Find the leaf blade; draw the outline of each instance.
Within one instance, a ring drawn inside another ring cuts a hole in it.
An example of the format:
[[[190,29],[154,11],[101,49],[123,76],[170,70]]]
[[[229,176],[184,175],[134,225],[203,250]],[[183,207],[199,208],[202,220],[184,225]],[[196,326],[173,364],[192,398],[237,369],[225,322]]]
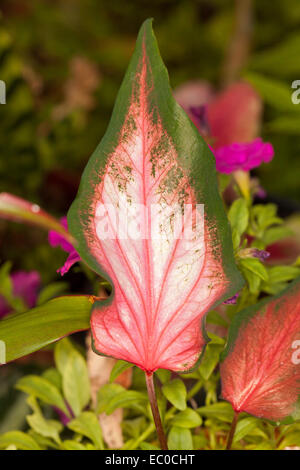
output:
[[[135,364],[150,373],[159,368],[174,370],[189,370],[197,361],[207,338],[199,327],[208,310],[235,293],[242,286],[242,279],[234,263],[230,231],[218,190],[213,156],[196,129],[174,99],[171,92],[166,69],[161,59],[151,26],[151,21],[146,21],[140,30],[135,51],[119,93],[107,133],[91,158],[85,170],[78,195],[68,214],[68,225],[71,232],[78,240],[78,251],[84,261],[114,286],[112,296],[104,302],[96,302],[93,308],[91,323],[95,351]],[[127,202],[131,207],[140,206],[147,209],[140,218],[142,234],[139,238],[121,236],[113,222],[114,212],[126,236]],[[182,241],[173,226],[169,229],[170,222],[180,215],[184,204],[189,206],[184,214],[190,222],[198,216],[200,223],[190,239]],[[147,223],[147,213],[152,206],[158,206],[163,221],[161,225],[157,214],[150,214],[151,222]],[[153,240],[153,227],[167,235],[168,249],[163,239]],[[205,204],[205,215],[197,205]],[[113,210],[110,216],[107,206]]]
[[[231,403],[234,409],[239,412],[244,411],[255,416],[278,422],[283,420],[298,419],[299,415],[299,399],[298,384],[300,379],[299,362],[300,330],[299,290],[300,284],[300,277],[290,284],[284,292],[274,297],[262,301],[238,313],[230,326],[228,342],[222,357],[221,369],[222,397]]]
[[[85,330],[89,328],[89,322],[90,312],[93,301],[93,297],[89,296],[66,296],[54,299],[41,306],[35,308],[29,311],[16,315],[9,316],[1,321],[0,326],[0,339],[5,343],[6,355],[6,363],[29,354],[42,348],[58,340],[65,336],[75,332]]]

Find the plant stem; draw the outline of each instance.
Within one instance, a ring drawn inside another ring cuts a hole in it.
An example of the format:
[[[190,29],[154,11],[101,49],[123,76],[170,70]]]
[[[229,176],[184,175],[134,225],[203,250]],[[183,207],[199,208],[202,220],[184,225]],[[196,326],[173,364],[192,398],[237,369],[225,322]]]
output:
[[[149,437],[155,430],[155,426],[152,422],[139,437],[133,442],[131,442],[128,446],[126,442],[124,446],[123,446],[122,450],[134,450],[138,448],[139,444]],[[188,393],[187,396],[188,399],[192,398],[201,388],[203,384],[201,380],[198,380],[198,382],[191,389]],[[177,410],[173,405],[166,413],[165,416],[165,421],[167,421],[173,417]]]
[[[239,413],[238,411],[234,411],[234,415],[231,426],[227,441],[226,450],[231,450],[231,448],[233,440],[239,415]]]
[[[167,442],[166,437],[164,432],[160,415],[157,402],[155,391],[153,378],[153,374],[149,375],[145,373],[147,389],[148,393],[149,400],[151,407],[152,413],[158,436],[160,444],[162,450],[168,450]]]
[[[253,33],[253,0],[235,0],[235,28],[230,43],[223,68],[224,85],[228,85],[238,79],[241,70],[247,61],[249,54],[251,41]]]

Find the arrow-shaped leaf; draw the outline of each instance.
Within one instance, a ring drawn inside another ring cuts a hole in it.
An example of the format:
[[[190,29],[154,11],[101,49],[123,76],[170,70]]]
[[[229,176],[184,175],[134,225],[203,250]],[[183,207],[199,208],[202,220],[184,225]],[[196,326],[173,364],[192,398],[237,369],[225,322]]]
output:
[[[114,287],[112,296],[108,300],[94,303],[91,322],[95,351],[133,363],[150,373],[159,368],[186,370],[195,364],[206,341],[201,326],[205,313],[215,305],[236,293],[243,283],[234,263],[230,231],[217,187],[214,157],[194,126],[173,98],[169,84],[168,75],[160,56],[151,26],[151,21],[147,20],[141,28],[134,53],[118,96],[109,127],[102,141],[92,156],[83,175],[78,195],[68,214],[69,230],[79,242],[78,251],[83,260],[93,269],[110,281]]]
[[[236,412],[244,411],[261,418],[265,418],[274,421],[280,421],[290,417],[299,419],[300,367],[300,277],[278,296],[263,301],[240,312],[236,315],[230,327],[228,343],[223,356],[223,361],[221,365],[222,397],[231,403]]]

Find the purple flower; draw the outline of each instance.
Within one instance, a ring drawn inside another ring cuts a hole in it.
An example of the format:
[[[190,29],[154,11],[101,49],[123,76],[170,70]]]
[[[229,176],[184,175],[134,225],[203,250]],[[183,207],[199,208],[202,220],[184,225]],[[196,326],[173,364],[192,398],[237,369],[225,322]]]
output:
[[[71,418],[66,415],[61,409],[55,406],[52,407],[57,414],[62,424],[65,426],[75,417],[69,404],[65,401],[66,406],[70,414]]]
[[[241,250],[240,249],[239,256],[241,258],[247,258],[251,257],[253,258],[257,258],[262,262],[264,262],[268,257],[269,259],[270,254],[269,252],[264,250],[260,250],[256,248],[245,248]]]
[[[210,130],[208,121],[207,112],[207,105],[204,105],[200,106],[192,106],[188,109],[190,113],[194,123],[203,137],[210,134]]]
[[[25,303],[28,308],[31,308],[35,306],[40,285],[40,276],[38,272],[34,271],[29,272],[21,271],[17,271],[11,274],[11,278],[13,290],[13,295],[16,297],[20,297]],[[0,296],[0,318],[3,318],[4,316],[12,311],[12,308],[9,306],[4,297]]]
[[[252,257],[258,258],[259,260],[263,262],[264,262],[268,257],[269,259],[270,253],[264,250],[254,249],[252,249],[251,253]]]
[[[62,276],[69,271],[73,264],[81,260],[79,255],[70,242],[67,241],[62,235],[55,231],[50,230],[48,235],[48,239],[49,243],[53,248],[59,246],[65,251],[69,254],[68,258],[63,266],[57,270]],[[68,229],[67,224],[67,219],[68,218],[64,217],[61,219],[61,223],[66,230]]]
[[[230,304],[228,305],[236,304],[238,296],[239,296],[239,293],[237,293],[232,297],[223,302],[223,304]]]
[[[271,161],[274,155],[274,150],[272,144],[263,142],[261,138],[258,138],[249,143],[234,143],[230,145],[221,147],[215,150],[214,151],[216,162],[216,167],[219,172],[229,174],[238,170],[248,171],[258,166],[264,162],[266,163]]]

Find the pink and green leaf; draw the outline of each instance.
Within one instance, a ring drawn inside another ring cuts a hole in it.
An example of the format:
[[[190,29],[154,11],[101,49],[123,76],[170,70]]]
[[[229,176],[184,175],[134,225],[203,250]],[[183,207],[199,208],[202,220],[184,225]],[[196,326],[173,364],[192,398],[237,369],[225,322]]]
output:
[[[244,411],[253,415],[273,421],[286,421],[300,418],[299,400],[300,392],[300,278],[298,278],[282,293],[274,297],[262,301],[238,313],[234,318],[230,327],[228,342],[222,358],[221,369],[222,397],[231,403],[235,411],[240,412]]]
[[[214,157],[195,127],[173,98],[166,69],[161,59],[151,25],[148,19],[141,28],[134,53],[117,98],[111,121],[104,137],[92,156],[84,172],[78,194],[68,214],[68,228],[78,242],[77,249],[79,254],[88,265],[111,283],[113,287],[112,294],[108,300],[95,302],[92,312],[91,323],[94,346],[96,352],[134,363],[149,373],[161,368],[180,371],[190,369],[196,363],[207,340],[204,325],[205,314],[219,303],[235,294],[241,287],[243,282],[234,262],[230,230],[218,191]],[[114,216],[124,230],[128,212],[137,206],[148,209],[139,218],[140,225],[125,238],[116,227]],[[178,213],[184,214],[185,223],[177,233],[173,222]],[[190,237],[180,237],[190,223],[192,229]],[[113,215],[107,211],[107,207],[113,208]],[[141,235],[136,237],[138,229]],[[151,211],[154,206],[158,211]]]

